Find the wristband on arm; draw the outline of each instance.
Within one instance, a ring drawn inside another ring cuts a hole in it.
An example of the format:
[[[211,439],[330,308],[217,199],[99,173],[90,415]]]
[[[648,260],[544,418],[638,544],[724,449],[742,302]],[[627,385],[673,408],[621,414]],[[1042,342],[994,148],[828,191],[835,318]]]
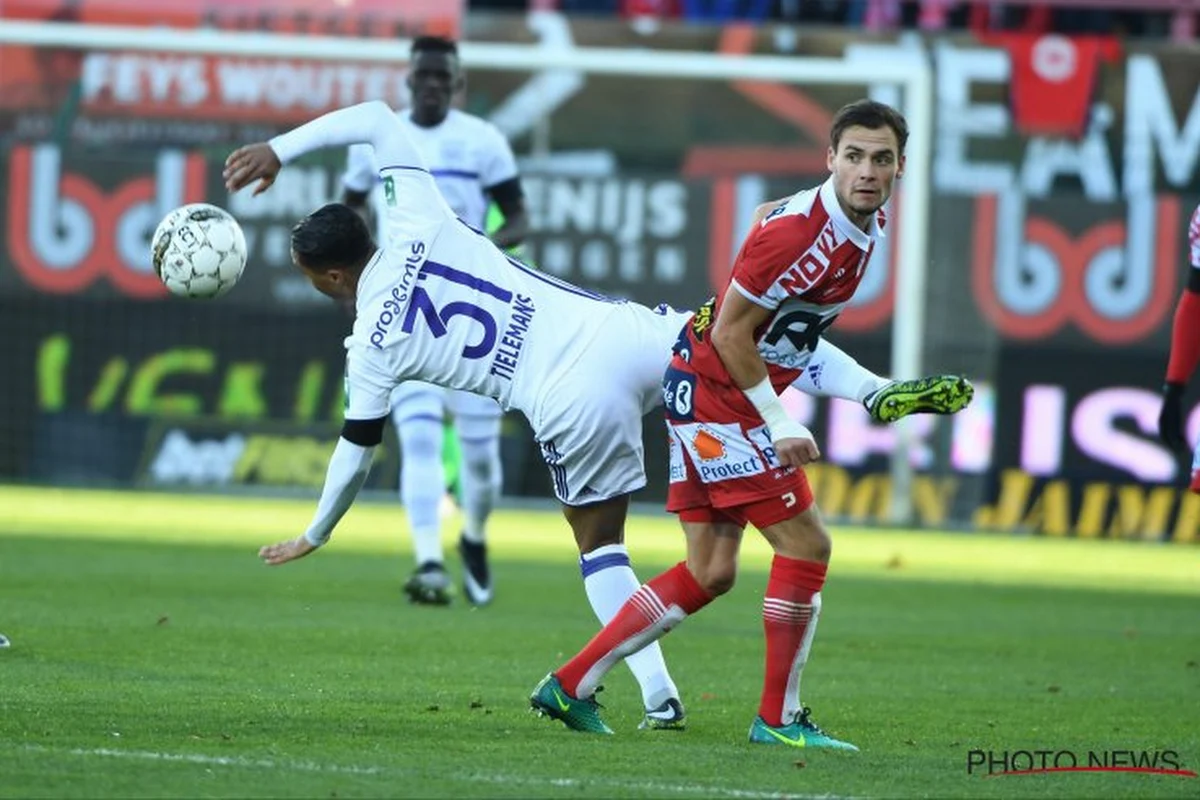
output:
[[[773,443],[789,438],[802,438],[813,439],[812,433],[805,427],[788,416],[769,379],[765,378],[753,387],[741,390],[755,407],[767,426]]]

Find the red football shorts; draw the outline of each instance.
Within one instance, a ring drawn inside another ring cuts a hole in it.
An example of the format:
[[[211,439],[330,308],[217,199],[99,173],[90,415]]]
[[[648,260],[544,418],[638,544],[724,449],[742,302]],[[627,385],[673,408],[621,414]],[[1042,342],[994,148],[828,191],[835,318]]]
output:
[[[678,356],[664,375],[664,397],[670,440],[670,476],[667,509],[679,515],[682,522],[730,522],[744,527],[748,523],[761,530],[802,513],[812,505],[813,497],[804,470],[779,466],[765,425],[741,390],[696,376]]]

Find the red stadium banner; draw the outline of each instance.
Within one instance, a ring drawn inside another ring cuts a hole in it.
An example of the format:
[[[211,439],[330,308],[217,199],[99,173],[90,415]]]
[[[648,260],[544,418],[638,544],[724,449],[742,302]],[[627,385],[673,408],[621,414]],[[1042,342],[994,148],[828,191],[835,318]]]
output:
[[[291,33],[385,36],[427,34],[453,36],[459,33],[465,7],[463,0],[268,0],[200,0],[190,3],[150,3],[143,0],[0,0],[0,18],[46,20],[92,24],[105,24],[263,30]]]
[[[289,60],[110,51],[81,52],[49,48],[0,47],[0,109],[51,110],[76,100],[83,111],[99,116],[136,116],[146,118],[226,120],[278,123],[299,121],[331,109],[375,98],[400,106],[406,101],[404,82],[406,53],[398,47],[394,64],[338,62],[306,63]],[[423,34],[457,36],[463,19],[464,0],[340,0],[334,3],[315,0],[206,0],[192,4],[154,4],[131,0],[84,0],[66,3],[49,0],[0,0],[0,18],[111,24],[270,31],[299,34],[402,38]]]

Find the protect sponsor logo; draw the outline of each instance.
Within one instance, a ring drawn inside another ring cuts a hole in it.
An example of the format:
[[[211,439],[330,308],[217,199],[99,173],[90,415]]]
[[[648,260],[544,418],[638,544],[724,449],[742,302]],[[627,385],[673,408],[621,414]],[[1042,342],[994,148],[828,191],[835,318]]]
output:
[[[757,475],[765,472],[767,467],[759,450],[747,437],[737,424],[709,424],[677,425],[674,429],[688,451],[696,471],[702,482],[711,483]]]
[[[703,429],[699,429],[693,438],[692,443],[701,461],[709,461],[726,457],[727,453],[722,440]]]

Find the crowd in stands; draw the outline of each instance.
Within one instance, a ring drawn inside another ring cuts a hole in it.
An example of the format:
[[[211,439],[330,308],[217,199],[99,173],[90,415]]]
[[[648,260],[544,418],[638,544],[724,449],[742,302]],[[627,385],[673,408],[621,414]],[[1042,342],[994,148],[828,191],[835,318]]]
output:
[[[721,23],[739,21],[761,22],[778,21],[804,24],[847,25],[873,30],[892,30],[902,28],[930,30],[958,29],[1051,32],[1070,34],[1118,34],[1128,36],[1190,38],[1196,12],[1181,0],[1128,0],[1123,8],[1117,8],[1109,1],[1090,8],[1085,0],[1016,0],[745,0],[469,0],[471,10],[527,10],[531,8],[553,9],[574,14],[613,15]]]

